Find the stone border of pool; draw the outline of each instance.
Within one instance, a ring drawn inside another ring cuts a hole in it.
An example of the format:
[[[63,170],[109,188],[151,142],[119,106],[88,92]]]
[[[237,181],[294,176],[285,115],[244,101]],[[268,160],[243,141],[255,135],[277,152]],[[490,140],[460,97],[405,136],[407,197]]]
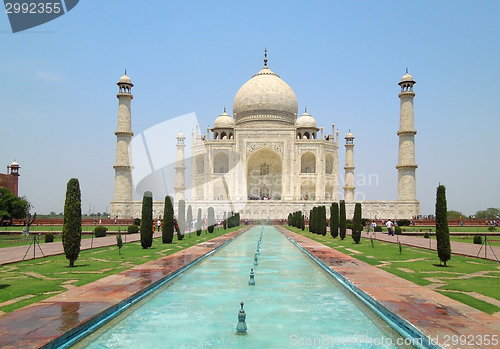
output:
[[[93,326],[108,321],[183,271],[211,254],[248,230],[252,226],[248,226],[235,231],[204,242],[167,256],[143,264],[119,273],[57,295],[0,317],[0,347],[5,349],[52,348],[58,348],[81,333],[88,332]]]
[[[500,323],[497,318],[423,287],[398,277],[308,238],[282,227],[276,227],[299,246],[319,260],[334,273],[338,274],[350,283],[356,289],[367,295],[381,306],[379,310],[383,312],[387,310],[413,325],[427,337],[428,344],[433,344],[429,339],[438,339],[439,345],[448,348],[471,348],[500,347]],[[467,342],[471,345],[452,345],[452,336],[463,336],[467,336]],[[488,337],[491,345],[479,344],[484,342]],[[492,337],[498,340],[496,345],[491,344]],[[471,341],[469,335],[474,335]],[[398,323],[397,318],[392,319]]]

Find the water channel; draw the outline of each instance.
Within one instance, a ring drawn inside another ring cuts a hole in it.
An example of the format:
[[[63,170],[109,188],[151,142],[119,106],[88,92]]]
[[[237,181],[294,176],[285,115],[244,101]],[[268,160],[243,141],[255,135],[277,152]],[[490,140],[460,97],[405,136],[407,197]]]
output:
[[[374,347],[379,348],[396,348],[395,343],[401,336],[368,309],[272,226],[258,226],[252,228],[212,255],[183,273],[149,297],[86,338],[71,348],[129,348],[133,349],[174,348],[292,348],[296,347],[319,348],[335,347],[352,348]],[[241,300],[245,303],[247,334],[237,334],[235,329]],[[258,266],[254,266],[254,258],[261,231],[263,235],[258,262]],[[255,270],[255,286],[248,286],[250,268]],[[357,343],[352,342],[354,337],[358,339]]]

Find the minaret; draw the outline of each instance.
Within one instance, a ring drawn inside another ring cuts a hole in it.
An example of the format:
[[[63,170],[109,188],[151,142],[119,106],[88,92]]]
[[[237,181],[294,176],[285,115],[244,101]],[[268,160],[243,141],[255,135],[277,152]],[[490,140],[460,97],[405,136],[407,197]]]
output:
[[[353,134],[349,131],[345,138],[346,140],[346,146],[345,144],[346,149],[345,168],[344,166],[345,172],[344,201],[348,202],[354,202],[354,192],[355,188],[354,183],[354,168],[355,170],[353,152],[354,144],[353,142],[354,138]]]
[[[118,114],[118,124],[115,134],[117,138],[116,153],[116,161],[113,167],[115,170],[115,184],[114,199],[112,203],[112,213],[120,218],[130,218],[131,214],[132,190],[132,170],[130,148],[129,146],[133,135],[131,128],[131,101],[134,97],[131,93],[131,89],[134,85],[126,74],[122,76],[117,84],[120,92],[116,95],[119,101]]]
[[[9,179],[9,188],[14,195],[18,196],[18,189],[19,175],[20,177],[19,171],[20,167],[16,160],[13,161],[10,166],[7,166],[7,172],[10,176]]]
[[[416,183],[415,174],[417,166],[415,162],[415,148],[414,139],[417,132],[414,128],[414,110],[413,101],[415,94],[413,91],[413,85],[416,83],[407,70],[400,83],[401,91],[399,95],[401,101],[400,114],[400,128],[397,133],[399,137],[399,156],[397,168],[398,170],[398,200],[403,201],[416,201]]]
[[[176,180],[174,190],[175,188],[175,202],[178,202],[180,200],[185,200],[185,168],[186,170],[184,155],[185,142],[184,144],[185,137],[182,131],[176,136],[177,142],[177,159],[175,168],[176,170]]]

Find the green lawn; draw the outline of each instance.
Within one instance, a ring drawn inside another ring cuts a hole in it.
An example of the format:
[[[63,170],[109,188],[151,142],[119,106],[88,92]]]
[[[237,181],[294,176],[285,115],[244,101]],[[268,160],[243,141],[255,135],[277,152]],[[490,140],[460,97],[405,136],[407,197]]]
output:
[[[68,268],[69,263],[63,255],[44,258],[0,266],[0,273],[2,277],[0,281],[0,304],[21,297],[31,298],[18,301],[10,305],[1,306],[0,310],[4,312],[10,312],[30,304],[35,303],[67,290],[61,285],[81,286],[155,259],[169,255],[199,243],[230,232],[239,229],[239,227],[226,230],[217,229],[211,234],[207,234],[205,230],[199,238],[195,233],[179,242],[175,236],[172,244],[163,244],[160,238],[154,240],[151,248],[144,250],[138,242],[124,244],[119,255],[117,246],[113,246],[81,251],[78,259],[75,263],[75,268]]]
[[[465,236],[450,236],[450,241],[459,242],[469,243],[473,244],[473,235],[467,235]],[[491,246],[499,246],[500,248],[500,236],[488,236],[487,239]],[[434,240],[435,240],[435,234],[430,237]],[[480,245],[478,245],[478,250],[479,252]],[[483,242],[484,240],[484,236],[482,236]],[[423,238],[422,235],[421,238]]]
[[[7,227],[0,228],[0,234],[7,232],[9,232],[9,235],[0,235],[0,248],[17,246],[28,245],[33,241],[33,236],[38,234],[36,233],[40,231],[46,232],[47,231],[52,232],[55,236],[54,241],[61,241],[61,237],[62,227],[60,226],[53,227],[45,226],[38,226],[30,229],[30,236],[23,236],[21,227]],[[83,234],[82,237],[83,239],[92,238],[91,233],[95,227],[91,226],[82,226],[82,233],[90,233],[88,234]],[[112,232],[117,231],[120,227],[122,232],[127,231],[128,226],[109,226],[108,231]],[[39,242],[40,244],[45,243],[44,236],[42,235]],[[5,229],[11,229],[15,228],[17,229],[15,231],[7,230]]]
[[[450,226],[449,228],[450,232],[474,233],[482,233],[489,232],[488,230],[488,226],[461,227],[455,226]],[[408,232],[420,232],[421,229],[423,233],[427,231],[428,232],[430,228],[434,234],[436,230],[435,226],[411,226],[407,227],[405,226],[400,227]],[[383,228],[382,226],[383,231],[387,232],[387,228],[383,226]],[[500,228],[496,227],[496,232],[500,232]]]
[[[362,238],[360,244],[355,244],[351,237],[347,236],[343,241],[338,238],[334,239],[329,235],[323,236],[304,231],[291,227],[286,227],[292,231],[336,249],[357,259],[382,269],[397,276],[413,282],[421,286],[426,286],[435,282],[429,278],[440,280],[444,284],[435,290],[449,296],[452,292],[445,292],[448,290],[466,292],[476,292],[500,301],[500,264],[496,262],[469,257],[453,255],[446,268],[441,266],[436,252],[412,247],[403,246],[400,254],[399,245],[380,241],[373,240],[374,247],[372,247],[370,239]],[[466,294],[454,292],[450,297],[489,314],[500,311],[499,307],[476,299]]]

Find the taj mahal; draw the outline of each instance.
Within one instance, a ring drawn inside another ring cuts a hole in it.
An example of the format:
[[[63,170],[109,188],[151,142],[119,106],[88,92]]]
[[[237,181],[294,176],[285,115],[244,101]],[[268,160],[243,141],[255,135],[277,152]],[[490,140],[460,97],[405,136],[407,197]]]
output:
[[[278,220],[287,218],[289,213],[300,210],[307,214],[314,206],[329,205],[334,201],[345,200],[347,217],[352,218],[355,201],[354,135],[349,132],[345,137],[345,185],[339,189],[339,131],[335,131],[335,123],[331,127],[331,133],[318,125],[313,117],[305,111],[302,115],[298,115],[297,97],[291,87],[269,68],[266,51],[263,68],[242,86],[234,97],[232,115],[224,112],[215,119],[213,126],[203,134],[198,125],[194,125],[191,134],[191,173],[186,177],[185,154],[186,138],[181,131],[172,143],[172,151],[176,145],[175,184],[174,207],[181,200],[186,200],[186,206],[191,205],[194,213],[201,207],[204,217],[209,206],[214,207],[216,218],[222,219],[224,212],[240,212],[241,218],[250,220],[267,219]],[[396,168],[398,172],[398,198],[393,201],[362,201],[364,219],[411,218],[419,214],[419,203],[416,199],[416,180],[414,112],[413,103],[414,95],[413,88],[415,81],[407,71],[399,83],[401,90],[399,94],[400,102],[399,157]],[[126,74],[118,81],[119,92],[116,96],[119,100],[116,155],[114,198],[111,203],[111,216],[119,218],[141,217],[141,201],[132,199],[133,187],[130,145],[133,134],[131,124],[132,81]],[[153,215],[160,218],[163,214],[164,198],[154,198]],[[191,197],[186,199],[186,183],[191,189]]]

